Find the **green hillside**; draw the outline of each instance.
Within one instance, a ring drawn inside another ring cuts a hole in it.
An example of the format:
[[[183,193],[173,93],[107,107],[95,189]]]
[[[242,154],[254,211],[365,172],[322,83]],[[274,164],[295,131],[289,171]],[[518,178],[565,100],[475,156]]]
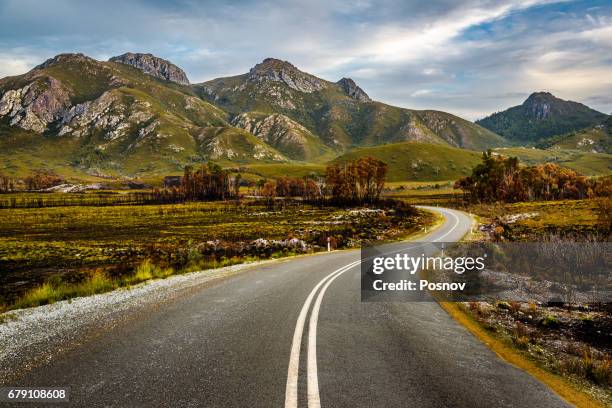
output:
[[[339,154],[353,147],[408,141],[448,144],[452,146],[478,150],[507,144],[503,138],[475,124],[447,113],[435,111],[417,111],[400,108],[373,101],[349,79],[345,78],[337,83],[327,81],[301,71],[288,62],[274,59],[267,59],[253,67],[247,74],[216,79],[194,86],[195,91],[203,98],[220,107],[232,115],[238,115],[254,111],[269,115],[276,113],[281,114],[300,124],[326,145]],[[358,88],[357,94],[352,88],[347,91],[347,82],[349,87]]]
[[[518,157],[522,163],[531,165],[549,162],[572,169],[581,174],[589,176],[607,175],[612,174],[612,155],[608,154],[598,153],[582,152],[574,150],[544,150],[532,148],[499,148],[494,151],[504,155]]]
[[[241,129],[230,127],[206,127],[197,138],[200,145],[200,150],[208,159],[225,163],[253,163],[285,162],[289,160],[275,149],[264,143],[260,139],[248,132]]]
[[[213,80],[202,84],[190,85],[178,67],[172,65],[173,74],[181,83],[164,79],[167,72],[144,72],[134,66],[119,62],[103,62],[78,54],[62,54],[46,61],[26,74],[0,79],[0,172],[20,178],[37,169],[53,171],[65,177],[92,180],[143,178],[155,179],[168,174],[180,174],[186,165],[197,165],[212,160],[228,167],[241,168],[252,177],[322,174],[326,163],[332,160],[342,162],[370,154],[388,163],[390,181],[434,181],[455,179],[470,172],[484,148],[505,146],[507,142],[496,133],[448,113],[431,110],[419,111],[400,108],[373,101],[349,78],[331,82],[301,71],[286,61],[267,59],[243,75]],[[609,125],[596,124],[582,131],[547,140],[549,150],[505,149],[496,152],[516,155],[527,163],[552,161],[589,175],[610,173],[610,155],[590,152],[599,149],[610,152]],[[602,115],[582,105],[564,101],[559,102],[546,95],[530,98],[530,113],[541,120],[569,120],[573,114],[594,120]],[[148,54],[130,54],[134,64],[144,63],[153,68],[157,62],[168,68],[171,63]]]
[[[354,160],[366,156],[372,156],[389,164],[388,181],[434,181],[453,180],[469,174],[474,166],[480,162],[481,153],[442,145],[411,142],[405,142],[373,147],[355,149],[337,158],[334,162],[340,163]]]
[[[326,166],[319,164],[291,163],[284,163],[282,164],[251,164],[244,166],[241,168],[244,172],[258,176],[262,178],[279,178],[285,176],[299,177],[312,176],[324,176]]]
[[[452,146],[473,150],[483,150],[496,147],[506,146],[508,143],[503,137],[483,127],[451,114],[444,112],[432,110],[425,110],[423,111],[413,111],[422,121],[425,125]]]
[[[555,150],[559,149],[572,150],[578,150],[586,152],[607,153],[612,155],[612,117],[609,117],[604,123],[585,129],[557,136],[542,141],[535,147],[546,149],[550,149]]]

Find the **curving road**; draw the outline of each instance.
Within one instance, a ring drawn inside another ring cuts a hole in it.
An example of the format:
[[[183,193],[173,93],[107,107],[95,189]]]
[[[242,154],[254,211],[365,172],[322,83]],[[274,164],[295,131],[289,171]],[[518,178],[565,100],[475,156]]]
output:
[[[359,251],[343,251],[310,256],[259,266],[249,271],[176,297],[173,301],[108,330],[23,375],[14,386],[70,387],[70,406],[97,406],[264,407],[552,407],[568,406],[545,386],[524,372],[502,361],[434,303],[361,303],[360,295]],[[431,208],[444,214],[444,224],[420,241],[456,241],[469,231],[471,219],[463,213],[447,209]],[[398,242],[398,249],[407,245]]]

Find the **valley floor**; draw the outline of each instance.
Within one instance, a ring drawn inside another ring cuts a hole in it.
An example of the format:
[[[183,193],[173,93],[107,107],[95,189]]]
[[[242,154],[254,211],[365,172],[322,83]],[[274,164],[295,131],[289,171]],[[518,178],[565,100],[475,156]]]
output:
[[[279,201],[272,207],[251,199],[228,202],[201,202],[159,205],[96,205],[95,195],[89,203],[86,194],[71,204],[69,194],[44,194],[42,208],[0,208],[0,229],[4,232],[0,238],[0,300],[4,308],[32,306],[82,294],[97,293],[118,286],[128,286],[153,277],[163,277],[171,274],[225,266],[243,262],[326,250],[328,236],[333,249],[358,247],[362,239],[399,239],[434,221],[433,217],[424,211],[408,217],[397,217],[378,210],[307,205],[297,201]],[[44,207],[45,203],[56,206]]]

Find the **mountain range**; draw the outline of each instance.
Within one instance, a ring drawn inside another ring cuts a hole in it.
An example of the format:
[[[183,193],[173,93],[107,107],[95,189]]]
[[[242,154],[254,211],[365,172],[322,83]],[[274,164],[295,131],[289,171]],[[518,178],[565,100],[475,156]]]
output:
[[[409,150],[429,152],[437,146],[441,155],[466,156],[458,151],[477,151],[509,145],[503,134],[514,140],[514,135],[493,127],[491,123],[525,120],[515,115],[505,121],[485,119],[476,124],[448,113],[432,110],[414,110],[392,106],[374,100],[350,78],[329,81],[302,71],[287,61],[267,58],[242,75],[220,78],[202,83],[191,83],[183,70],[169,61],[147,54],[128,53],[100,62],[82,54],[60,54],[37,66],[26,74],[0,79],[0,172],[21,176],[35,169],[49,169],[66,176],[141,177],[181,172],[184,166],[213,160],[225,165],[271,164],[278,163],[302,165],[308,163],[323,164],[342,156],[346,157],[384,145],[391,147],[374,151],[387,154],[397,146],[396,162]],[[545,119],[558,116],[556,108],[546,108],[536,115]],[[593,127],[600,117],[584,106],[593,119],[579,124]],[[434,162],[432,174],[441,173],[437,168],[445,163]],[[405,142],[425,144],[432,147],[407,146]],[[462,164],[461,173],[470,170]]]
[[[0,140],[5,172],[16,173],[26,169],[55,167],[61,170],[101,174],[134,176],[154,172],[177,171],[187,164],[211,160],[232,163],[309,161],[325,162],[355,147],[406,141],[418,141],[472,149],[479,149],[504,145],[503,138],[475,124],[444,112],[408,110],[373,101],[353,80],[346,78],[331,82],[301,71],[288,62],[269,58],[256,65],[246,74],[214,80],[200,84],[190,84],[186,74],[175,64],[149,54],[128,53],[102,62],[80,54],[61,54],[46,61],[26,74],[0,79]]]

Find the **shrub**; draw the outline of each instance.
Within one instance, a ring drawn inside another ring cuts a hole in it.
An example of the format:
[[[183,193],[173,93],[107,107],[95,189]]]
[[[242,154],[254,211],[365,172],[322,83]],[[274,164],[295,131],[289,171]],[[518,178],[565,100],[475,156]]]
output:
[[[511,301],[509,302],[510,306],[510,310],[515,314],[517,314],[520,310],[521,306],[520,302],[516,301]]]
[[[553,328],[558,326],[560,324],[559,323],[556,317],[551,315],[547,315],[541,322],[541,323],[543,326]]]
[[[533,166],[521,166],[517,157],[506,157],[495,155],[489,150],[483,153],[482,162],[473,169],[471,175],[460,179],[455,183],[454,188],[463,190],[464,200],[472,202],[510,202],[544,200],[577,199],[590,198],[594,196],[608,196],[610,190],[608,186],[612,185],[611,178],[604,178],[600,180],[589,179],[576,173],[572,170],[549,163]]]

